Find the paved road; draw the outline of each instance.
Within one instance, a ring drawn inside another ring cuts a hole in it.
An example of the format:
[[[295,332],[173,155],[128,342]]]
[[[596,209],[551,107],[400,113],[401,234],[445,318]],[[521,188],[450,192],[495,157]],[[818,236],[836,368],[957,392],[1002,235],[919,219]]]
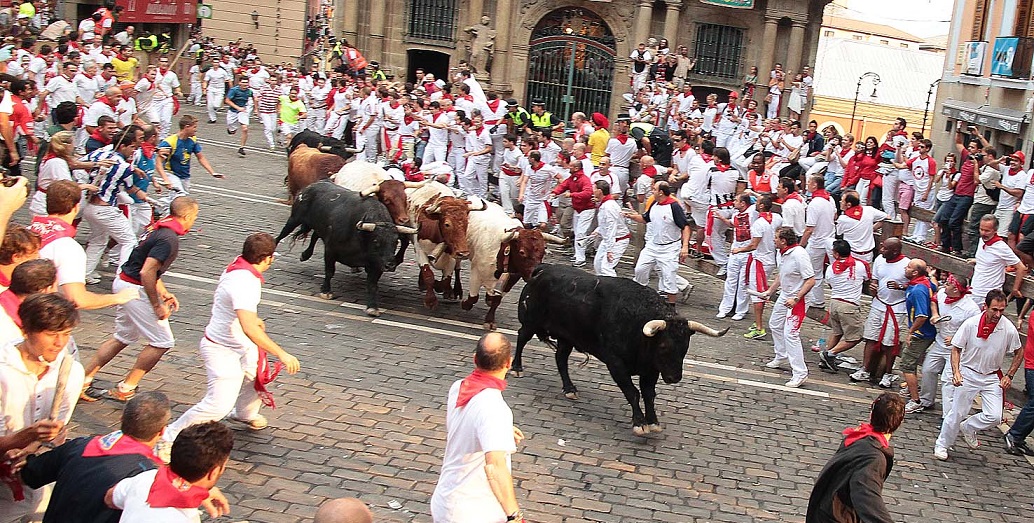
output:
[[[881,391],[849,384],[844,373],[834,376],[820,373],[810,352],[812,377],[803,390],[782,388],[789,374],[760,367],[772,356],[770,342],[743,340],[746,323],[712,319],[721,293],[717,281],[707,275],[686,273],[697,286],[689,305],[679,307],[684,316],[716,326],[733,325],[725,339],[693,338],[682,384],[659,386],[658,409],[665,432],[644,439],[630,431],[630,409],[598,360],[572,366],[572,377],[581,389],[578,402],[564,399],[550,350],[539,343],[528,347],[525,378],[511,378],[505,395],[527,439],[513,459],[518,497],[531,522],[624,521],[710,522],[802,521],[813,479],[840,442],[840,431],[865,419],[870,400]],[[268,413],[270,428],[254,434],[239,428],[230,465],[221,485],[234,506],[231,521],[278,522],[307,521],[327,497],[358,496],[372,506],[379,521],[430,521],[428,501],[435,484],[444,445],[444,399],[450,384],[470,372],[473,344],[480,334],[484,300],[469,313],[450,303],[431,313],[422,308],[411,259],[381,281],[382,318],[363,316],[363,278],[340,269],[332,285],[338,301],[316,298],[321,274],[320,251],[306,264],[297,259],[303,247],[284,245],[266,284],[261,311],[270,333],[301,360],[303,370],[295,376],[281,376],[274,385],[278,408]],[[250,231],[278,232],[289,212],[278,200],[284,196],[285,155],[252,148],[243,160],[221,125],[201,124],[205,152],[226,180],[211,179],[195,163],[194,193],[203,207],[195,230],[184,238],[179,259],[164,280],[183,305],[172,321],[179,344],[142,384],[143,389],[158,389],[170,395],[176,416],[203,396],[205,375],[195,350],[207,319],[216,280]],[[982,434],[984,448],[959,448],[948,463],[937,462],[930,456],[940,419],[935,413],[909,418],[893,439],[897,461],[884,493],[898,521],[1026,522],[1034,499],[1031,464],[1001,452],[998,431]],[[111,401],[79,405],[74,421],[76,434],[106,432],[117,423],[121,405]],[[88,312],[76,336],[87,357],[112,329],[112,311]],[[500,329],[511,334],[517,328],[515,303],[522,284],[504,299],[499,316]],[[129,349],[98,377],[100,385],[111,385],[130,365],[136,352]],[[804,328],[809,340],[821,334],[812,322]],[[552,253],[548,260],[563,261],[567,255]],[[620,271],[630,275],[632,259]]]

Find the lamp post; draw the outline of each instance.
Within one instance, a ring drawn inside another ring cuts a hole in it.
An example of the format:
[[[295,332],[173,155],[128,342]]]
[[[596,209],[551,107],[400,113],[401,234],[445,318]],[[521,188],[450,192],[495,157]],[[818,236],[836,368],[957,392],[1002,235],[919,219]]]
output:
[[[257,30],[259,27],[259,13],[255,10],[253,10],[250,14],[250,16],[254,24],[254,26]]]
[[[860,90],[863,80],[867,78],[871,79],[873,86],[873,92],[871,96],[872,98],[876,98],[876,87],[881,81],[880,76],[874,72],[866,72],[858,78],[852,111],[850,128],[852,133],[854,133],[854,125],[856,112]]]
[[[930,84],[927,97],[926,104],[924,111],[923,122],[921,132],[925,137],[925,127],[927,122],[928,114],[929,109],[933,93],[934,88],[940,81],[940,79],[936,79]]]

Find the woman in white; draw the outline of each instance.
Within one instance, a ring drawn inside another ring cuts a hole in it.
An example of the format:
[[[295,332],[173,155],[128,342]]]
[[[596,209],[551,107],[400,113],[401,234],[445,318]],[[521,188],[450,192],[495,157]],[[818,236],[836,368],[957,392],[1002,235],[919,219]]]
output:
[[[788,99],[788,105],[789,116],[791,120],[798,120],[803,111],[804,97],[805,99],[803,77],[799,72],[794,78],[791,84],[791,92]]]
[[[775,75],[771,80],[768,87],[768,95],[766,96],[767,110],[766,117],[770,119],[778,118],[784,79],[782,71],[776,71]]]
[[[945,203],[949,201],[954,194],[954,188],[959,179],[959,173],[956,167],[956,157],[954,153],[949,153],[944,157],[943,166],[936,174],[933,181],[936,193],[935,197],[934,208],[935,214],[933,223],[934,233],[934,238],[932,243],[940,245],[940,209]]]
[[[36,190],[29,207],[31,213],[35,216],[47,216],[46,201],[46,189],[52,183],[59,180],[66,180],[75,181],[71,173],[69,162],[73,157],[74,143],[74,133],[70,131],[61,131],[52,136],[48,150],[41,163],[36,183]],[[80,187],[84,190],[97,191],[97,187],[93,185],[80,183]]]

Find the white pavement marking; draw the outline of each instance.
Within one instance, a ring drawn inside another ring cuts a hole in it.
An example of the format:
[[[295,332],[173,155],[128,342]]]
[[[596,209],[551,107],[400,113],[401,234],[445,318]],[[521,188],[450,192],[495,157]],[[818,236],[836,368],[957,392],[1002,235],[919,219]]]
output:
[[[286,203],[251,198],[220,192],[192,188],[190,192],[194,192],[204,194],[210,194],[230,198],[276,206],[281,207],[289,207]]]
[[[278,201],[280,198],[259,194],[234,190],[221,187],[197,183],[193,183],[190,187],[199,187],[205,189],[237,194],[258,198],[264,198],[273,201]]]
[[[286,152],[278,150],[274,152],[254,146],[245,146],[245,150],[249,152],[253,152],[270,156],[274,156],[286,159]],[[230,149],[235,151],[240,148],[240,144],[232,144],[228,142],[217,141],[209,139],[204,139],[204,145],[208,145]]]
[[[360,322],[417,331],[432,334],[474,341],[480,339],[479,335],[372,317],[356,315],[262,299],[263,303],[276,308],[290,308]],[[686,374],[707,379],[757,388],[762,388],[815,397],[860,403],[868,403],[870,399],[833,395],[827,392],[798,388],[790,388],[780,385],[745,379],[693,371]],[[450,319],[430,317],[401,311],[381,309],[398,316],[470,329],[476,331],[482,331],[482,326]],[[688,359],[684,362],[690,366],[720,369],[732,372],[765,375],[770,374],[750,369],[745,369],[709,362]],[[321,298],[273,289],[263,289],[263,293],[273,295],[321,303],[328,303]],[[217,284],[219,280],[189,274],[174,272],[167,272],[162,275],[174,279],[181,279],[200,283]],[[209,295],[212,290],[180,285],[174,285]],[[363,305],[342,302],[339,306],[356,309],[366,309]],[[822,382],[821,384],[839,388],[848,388],[839,384]],[[513,335],[517,334],[514,330],[499,329],[498,331]]]

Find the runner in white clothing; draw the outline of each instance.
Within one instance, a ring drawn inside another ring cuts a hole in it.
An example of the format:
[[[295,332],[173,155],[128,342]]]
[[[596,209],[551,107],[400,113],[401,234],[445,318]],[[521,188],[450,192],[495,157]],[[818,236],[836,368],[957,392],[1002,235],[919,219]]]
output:
[[[728,227],[733,230],[733,240],[727,264],[727,275],[725,279],[723,295],[716,318],[723,319],[736,308],[732,320],[739,321],[746,316],[748,309],[747,289],[748,269],[747,260],[751,259],[751,253],[754,249],[751,228],[757,214],[753,207],[750,196],[746,194],[739,194],[734,202],[736,213],[728,219],[721,217],[715,217],[727,222]]]
[[[876,245],[873,233],[874,224],[889,219],[888,215],[882,211],[869,206],[861,205],[859,194],[854,191],[845,191],[841,198],[841,207],[843,211],[836,221],[836,235],[840,236],[850,244],[853,256],[868,263],[872,262]]]
[[[901,335],[905,312],[905,291],[909,280],[905,275],[905,269],[911,260],[901,254],[901,241],[894,237],[883,240],[880,251],[881,255],[872,265],[871,270],[870,292],[874,297],[863,331],[863,338],[866,342],[862,368],[850,376],[851,381],[866,381],[877,375],[882,375],[879,383],[881,387],[889,388],[897,377],[892,374],[893,363],[901,349]]]
[[[757,216],[751,225],[751,244],[737,250],[749,252],[744,268],[743,280],[749,290],[750,301],[753,305],[754,321],[751,328],[743,337],[750,339],[763,339],[767,334],[763,317],[767,299],[757,294],[766,292],[769,287],[769,275],[776,265],[775,233],[784,224],[781,215],[772,212],[773,200],[770,195],[760,197],[756,206]]]
[[[594,271],[599,276],[617,276],[615,268],[630,242],[631,235],[615,195],[611,193],[610,183],[605,180],[597,180],[594,184],[594,200],[600,203],[596,215],[599,227],[589,235],[599,238],[599,244],[594,260]]]
[[[829,193],[825,189],[825,180],[823,175],[814,175],[808,178],[807,186],[812,198],[806,207],[805,220],[805,230],[801,239],[801,244],[806,250],[811,260],[816,279],[816,284],[808,295],[807,300],[809,307],[825,307],[824,290],[821,286],[826,263],[833,258],[832,245],[835,235],[835,228],[836,208]]]
[[[980,218],[979,229],[980,239],[975,254],[974,272],[972,278],[972,299],[979,306],[983,306],[985,297],[991,290],[1002,289],[1008,268],[1013,266],[1015,278],[1013,288],[1009,296],[1020,298],[1023,279],[1028,270],[1019,258],[1001,237],[997,235],[998,225],[998,220],[993,214],[987,214]]]
[[[806,313],[805,297],[815,283],[815,275],[806,251],[798,245],[798,237],[791,227],[783,226],[776,233],[775,244],[779,251],[777,261],[779,269],[771,287],[763,294],[766,298],[778,290],[781,291],[772,312],[769,323],[773,335],[775,357],[765,366],[774,369],[788,363],[792,368],[792,377],[784,386],[792,388],[800,387],[808,377],[808,373],[800,337],[800,329]]]
[[[951,409],[955,388],[952,378],[951,355],[951,340],[965,320],[981,314],[980,308],[969,297],[968,279],[961,275],[950,274],[944,281],[936,297],[938,310],[943,320],[937,324],[937,336],[933,345],[929,350],[923,362],[921,373],[920,404],[927,409],[931,408],[935,403],[938,378],[941,382],[942,398],[942,418],[946,416]]]
[[[829,341],[830,349],[819,353],[820,368],[834,373],[838,372],[837,355],[854,347],[863,339],[863,318],[861,308],[861,299],[864,283],[871,278],[870,266],[865,262],[852,256],[850,244],[844,240],[835,240],[832,247],[834,258],[825,275],[825,280],[831,289],[831,301],[828,306],[829,324],[832,329],[832,335]]]

